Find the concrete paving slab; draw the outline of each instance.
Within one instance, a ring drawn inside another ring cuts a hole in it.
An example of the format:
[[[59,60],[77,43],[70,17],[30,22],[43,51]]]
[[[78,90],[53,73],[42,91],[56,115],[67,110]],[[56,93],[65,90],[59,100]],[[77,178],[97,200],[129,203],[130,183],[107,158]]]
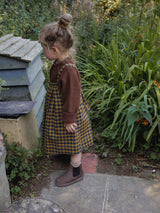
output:
[[[57,187],[54,182],[55,178],[61,174],[62,172],[51,173],[51,180],[50,187],[48,188],[44,188],[41,193],[41,196],[45,198],[46,199],[52,200],[62,207],[67,213],[101,213],[104,200],[105,187],[107,176],[105,175],[99,174],[93,175],[89,174],[85,174],[84,177],[83,181],[74,184],[67,187]]]
[[[109,180],[107,192],[108,191],[107,199],[105,205],[104,213],[159,213],[160,211],[160,182],[158,181],[150,181],[143,179],[133,177],[115,176],[111,176],[108,178],[108,182]]]
[[[58,176],[65,171],[56,171],[51,174],[51,182],[49,188],[44,188],[41,192],[41,196],[46,199],[52,200],[59,205],[68,213],[160,213],[160,181],[150,181],[134,177],[114,176],[115,175],[99,174],[98,173],[92,174],[84,174],[84,180],[70,186],[60,188],[54,185],[54,179]]]

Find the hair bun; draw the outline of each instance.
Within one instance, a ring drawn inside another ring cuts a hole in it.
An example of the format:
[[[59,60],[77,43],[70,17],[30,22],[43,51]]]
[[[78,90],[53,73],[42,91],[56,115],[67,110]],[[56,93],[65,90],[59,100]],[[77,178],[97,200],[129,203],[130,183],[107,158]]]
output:
[[[68,28],[70,23],[72,20],[72,16],[71,15],[66,13],[67,14],[65,14],[59,18],[58,25],[63,28]]]

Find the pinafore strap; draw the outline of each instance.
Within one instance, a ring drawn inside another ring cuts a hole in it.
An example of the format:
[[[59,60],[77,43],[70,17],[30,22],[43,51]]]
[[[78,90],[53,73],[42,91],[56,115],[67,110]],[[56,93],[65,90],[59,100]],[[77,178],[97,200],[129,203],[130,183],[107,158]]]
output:
[[[63,65],[59,71],[58,74],[57,78],[57,82],[59,82],[59,80],[63,70],[64,70],[65,67],[69,67],[70,66],[76,69],[77,71],[77,68],[75,64],[69,63],[64,65]],[[81,91],[81,96],[83,100],[85,106],[88,112],[90,109],[90,108],[85,98],[82,89]]]
[[[58,74],[57,79],[57,81],[58,83],[63,70],[65,69],[63,68],[70,66],[76,69],[77,69],[76,65],[71,63],[70,63],[63,65],[59,71]]]

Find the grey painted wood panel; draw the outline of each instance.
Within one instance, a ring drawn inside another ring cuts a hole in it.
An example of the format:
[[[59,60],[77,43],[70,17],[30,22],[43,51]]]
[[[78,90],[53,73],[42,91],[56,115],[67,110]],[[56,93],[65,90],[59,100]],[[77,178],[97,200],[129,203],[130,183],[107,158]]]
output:
[[[6,55],[10,55],[8,56],[13,55],[15,55],[13,54],[19,50],[19,49],[23,48],[24,45],[30,42],[29,41],[28,39],[22,39],[21,37],[21,39],[17,41],[14,45],[9,46],[9,47],[2,51],[1,50],[1,54]]]
[[[41,45],[37,42],[37,44],[30,50],[31,51],[27,53],[27,54],[22,57],[22,60],[29,61],[35,60],[34,59],[36,56],[41,54],[42,53],[42,49]]]
[[[3,42],[0,43],[0,52],[4,50],[15,43],[22,38],[20,37],[12,37],[8,39]]]
[[[41,87],[42,86],[45,79],[44,75],[41,69],[38,74],[34,80],[33,80],[31,85],[29,85],[29,89],[31,96],[32,100],[36,100],[35,99]]]
[[[21,58],[25,56],[26,54],[32,50],[32,47],[33,49],[36,44],[36,42],[34,41],[28,41],[30,42],[26,44],[21,48],[17,51],[15,52],[11,55],[12,57]]]
[[[41,56],[37,56],[33,62],[29,64],[29,67],[27,69],[27,73],[30,84],[31,84],[33,80],[34,80],[38,73],[41,69],[43,67],[43,63],[40,57]]]
[[[11,69],[15,69],[26,68],[28,65],[28,63],[21,60],[16,59],[6,56],[0,56],[0,70]]]
[[[0,43],[1,43],[10,38],[13,37],[13,34],[8,34],[0,38]]]
[[[44,99],[45,93],[46,95],[46,91],[44,85],[41,86],[43,87],[41,87],[39,92],[34,102],[35,102],[34,108],[35,112],[36,117],[38,113],[41,105]]]
[[[28,78],[26,72],[26,70],[24,69],[20,69],[22,70],[3,70],[5,71],[1,70],[0,73],[0,78],[6,81],[7,82],[7,86],[13,86],[28,85],[29,83]]]
[[[4,87],[5,90],[2,90],[0,96],[0,100],[7,101],[29,101],[31,100],[30,93],[28,87],[29,86],[14,87],[10,86],[12,87]]]

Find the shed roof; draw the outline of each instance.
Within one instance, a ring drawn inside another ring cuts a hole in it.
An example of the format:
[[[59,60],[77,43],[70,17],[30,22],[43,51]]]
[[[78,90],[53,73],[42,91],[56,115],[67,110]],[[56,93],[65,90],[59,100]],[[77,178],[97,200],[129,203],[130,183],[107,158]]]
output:
[[[32,41],[28,39],[24,39],[20,37],[16,37],[12,35],[14,34],[8,34],[0,38],[0,55],[5,56],[6,56],[19,59],[25,61],[29,62],[33,61],[34,58],[41,53],[42,53],[42,48],[38,41]]]

